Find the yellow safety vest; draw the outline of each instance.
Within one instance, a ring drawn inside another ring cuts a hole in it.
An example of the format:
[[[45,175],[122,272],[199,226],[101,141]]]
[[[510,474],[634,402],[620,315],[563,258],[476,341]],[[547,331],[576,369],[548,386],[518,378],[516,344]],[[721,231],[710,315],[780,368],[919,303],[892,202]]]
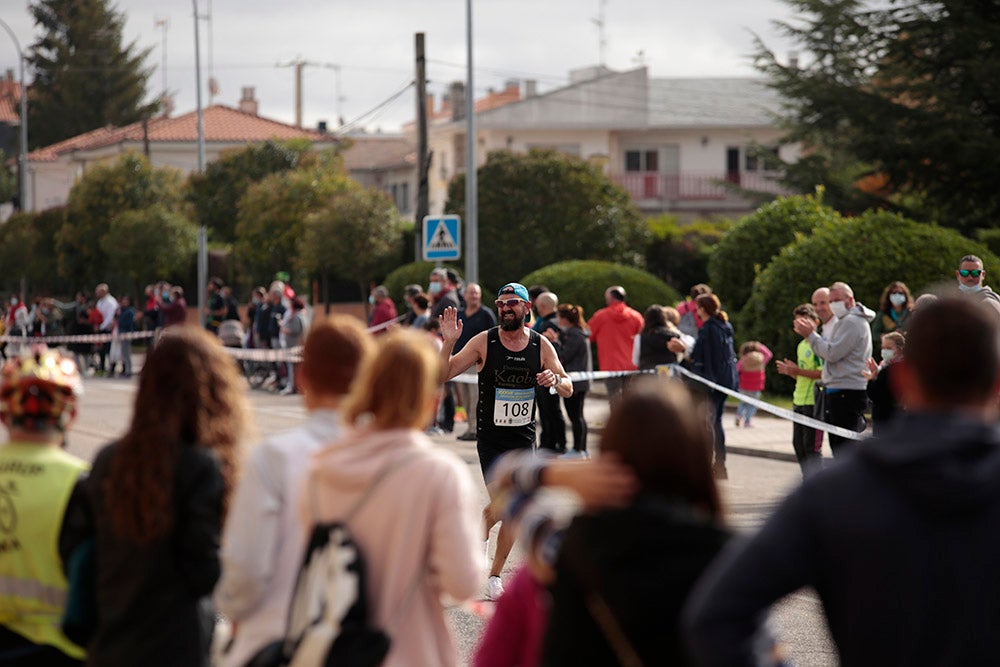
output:
[[[76,480],[89,464],[57,448],[45,445],[12,442],[0,447],[0,624],[36,644],[53,646],[72,658],[83,659],[86,651],[67,639],[60,629],[67,593],[67,584],[58,550],[58,542],[64,514]]]

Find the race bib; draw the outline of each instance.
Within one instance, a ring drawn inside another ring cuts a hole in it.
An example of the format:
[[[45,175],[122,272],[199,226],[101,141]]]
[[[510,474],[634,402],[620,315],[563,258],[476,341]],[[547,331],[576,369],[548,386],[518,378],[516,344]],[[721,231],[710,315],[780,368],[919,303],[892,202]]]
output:
[[[514,389],[508,388],[496,388],[495,392],[494,411],[493,421],[496,426],[521,426],[531,423],[535,396],[535,388]]]

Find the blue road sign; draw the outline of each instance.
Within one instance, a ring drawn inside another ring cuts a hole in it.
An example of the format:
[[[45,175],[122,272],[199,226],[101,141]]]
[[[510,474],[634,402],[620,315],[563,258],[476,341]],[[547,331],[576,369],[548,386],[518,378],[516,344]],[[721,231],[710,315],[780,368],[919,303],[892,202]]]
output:
[[[461,258],[460,216],[454,215],[447,215],[445,216],[426,216],[423,221],[423,260],[456,260]]]

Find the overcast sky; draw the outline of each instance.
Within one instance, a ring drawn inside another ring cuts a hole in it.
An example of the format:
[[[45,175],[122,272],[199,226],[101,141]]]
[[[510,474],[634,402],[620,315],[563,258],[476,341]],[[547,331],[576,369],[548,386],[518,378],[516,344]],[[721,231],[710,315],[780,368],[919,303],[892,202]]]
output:
[[[303,120],[307,127],[324,118],[334,128],[338,112],[349,122],[371,110],[414,80],[414,34],[425,32],[429,91],[440,97],[450,81],[465,79],[466,47],[466,2],[453,0],[197,0],[203,15],[211,8],[212,22],[201,22],[201,58],[206,91],[210,60],[220,91],[213,101],[236,107],[242,86],[255,86],[260,115],[287,122],[294,122],[294,69],[276,66],[300,58],[314,64],[305,67],[303,77]],[[777,37],[772,20],[793,20],[790,5],[778,0],[516,0],[473,0],[475,86],[477,97],[511,79],[536,79],[540,93],[568,83],[568,70],[600,63],[599,32],[595,21],[604,8],[605,65],[616,70],[630,69],[643,60],[655,77],[753,76],[749,60],[754,32],[780,54],[791,48]],[[175,115],[195,109],[194,14],[190,0],[119,0],[112,3],[127,16],[124,41],[151,48],[147,62],[153,73],[148,83],[152,97],[165,86],[176,96]],[[415,99],[411,90],[364,123],[369,128],[392,132],[414,117]],[[1,14],[26,50],[37,38],[25,0],[0,0]],[[0,31],[0,68],[17,68],[16,53],[7,34]],[[340,104],[336,103],[337,72],[339,67]],[[156,25],[157,19],[167,19],[166,31]]]

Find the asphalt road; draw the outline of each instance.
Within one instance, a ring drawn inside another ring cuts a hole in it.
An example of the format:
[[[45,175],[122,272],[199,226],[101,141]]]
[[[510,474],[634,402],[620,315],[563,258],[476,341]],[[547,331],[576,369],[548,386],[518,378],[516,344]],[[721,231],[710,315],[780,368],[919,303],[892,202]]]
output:
[[[782,497],[800,481],[800,473],[797,464],[762,457],[730,454],[728,465],[731,479],[721,483],[730,525],[739,531],[751,530],[760,525]],[[136,380],[87,378],[77,422],[69,433],[68,447],[74,454],[91,459],[100,447],[124,431],[131,416]],[[777,605],[772,615],[772,627],[786,646],[788,655],[794,664],[821,667],[838,664],[835,648],[830,640],[818,600],[810,591],[799,591]],[[248,390],[253,410],[255,431],[258,437],[289,428],[301,422],[305,414],[300,398]],[[491,609],[490,603],[474,603],[450,610],[449,616],[464,665],[474,647],[486,617]],[[482,484],[474,443],[457,441],[453,435],[434,438],[436,442],[454,452],[468,463],[472,475],[479,485],[482,502],[486,501],[486,491]],[[593,425],[600,426],[607,411],[606,402],[597,398],[588,400],[587,417]],[[506,571],[511,571],[522,558],[515,547]],[[592,440],[594,450],[599,450],[599,435]]]

